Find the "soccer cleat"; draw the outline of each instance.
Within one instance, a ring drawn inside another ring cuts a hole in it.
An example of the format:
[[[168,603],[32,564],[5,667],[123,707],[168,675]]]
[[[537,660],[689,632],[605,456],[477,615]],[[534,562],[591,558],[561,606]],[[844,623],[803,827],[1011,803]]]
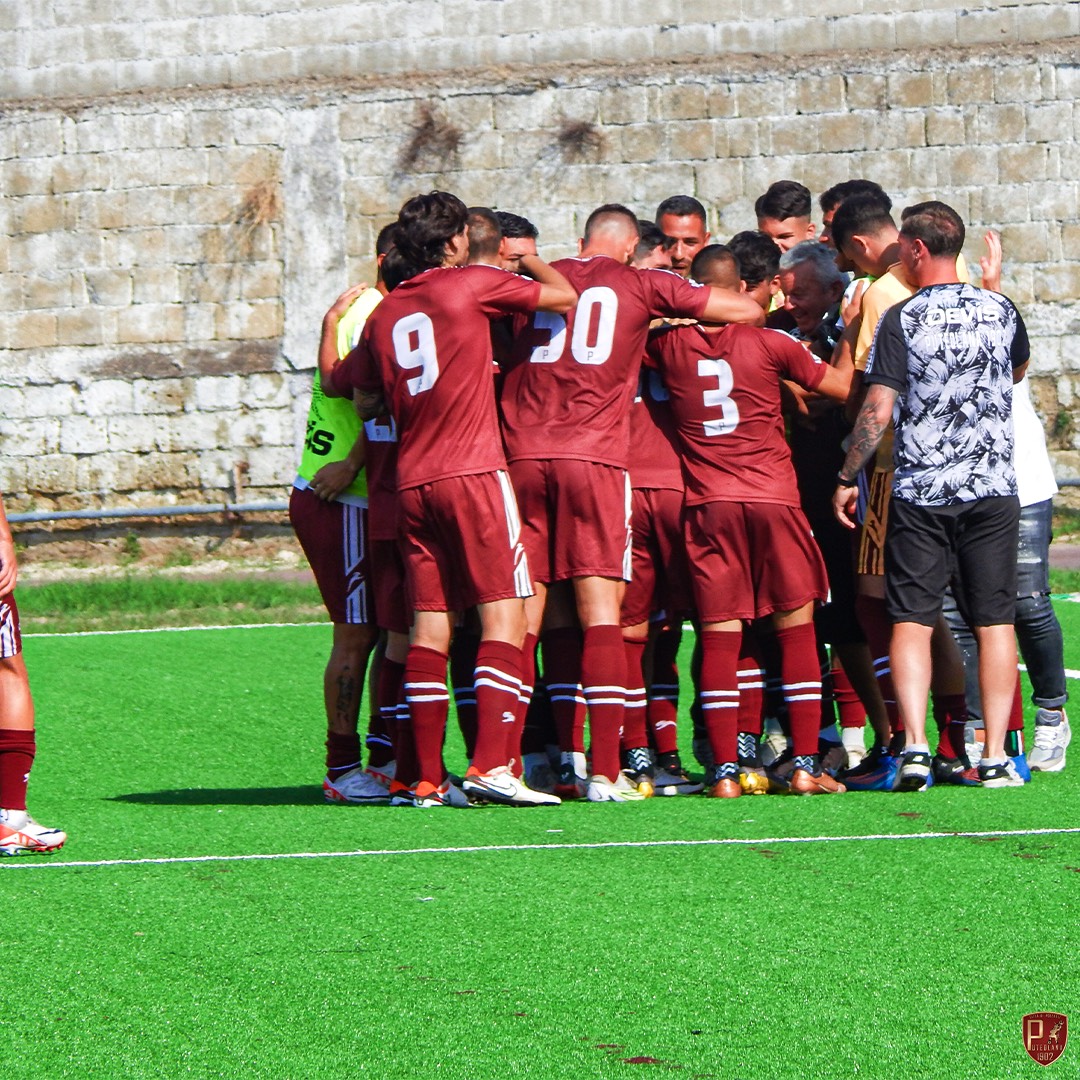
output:
[[[707,797],[714,798],[733,798],[742,796],[742,790],[737,779],[728,776],[719,779],[713,784],[707,788],[705,793]]]
[[[844,768],[848,759],[848,755],[846,750],[840,742],[819,742],[819,749],[820,764],[823,771],[834,777],[838,775]]]
[[[767,794],[770,788],[769,779],[761,759],[760,753],[756,753],[753,757],[739,757],[739,773],[738,780],[742,793],[749,795],[760,795]]]
[[[555,771],[545,758],[526,768],[524,779],[528,787],[534,791],[541,792],[554,795],[556,786],[558,782],[558,777]]]
[[[389,784],[385,786],[364,769],[357,767],[332,780],[328,777],[324,778],[322,787],[325,800],[331,803],[347,803],[361,805],[387,805],[390,800]]]
[[[411,807],[415,806],[415,785],[409,786],[395,779],[391,784],[389,791],[389,805],[397,807]]]
[[[389,791],[391,783],[394,780],[396,772],[396,761],[391,761],[383,765],[377,766],[369,765],[366,771],[369,775],[387,791]]]
[[[687,795],[700,793],[705,785],[694,781],[681,766],[676,769],[658,767],[655,772],[654,783],[654,794],[658,796],[666,796]]]
[[[588,784],[585,755],[579,752],[563,752],[558,770],[557,782],[553,793],[564,800],[585,798]]]
[[[426,781],[420,781],[416,786],[412,804],[419,808],[449,807],[456,808],[470,808],[471,804],[463,791],[447,779],[438,787]]]
[[[66,841],[67,837],[66,833],[58,829],[45,827],[34,821],[25,811],[5,810],[0,812],[0,856],[14,856],[28,854],[46,854],[60,849]]]
[[[839,782],[823,770],[818,773],[814,773],[807,769],[797,767],[792,773],[788,789],[792,794],[805,795],[812,795],[844,793],[847,789],[844,784]]]
[[[508,766],[499,766],[487,773],[481,773],[473,767],[469,768],[463,782],[464,791],[471,797],[479,801],[494,802],[515,806],[536,806],[547,805],[556,806],[561,804],[561,799],[556,795],[531,789],[522,779],[516,778]]]
[[[1024,786],[1025,781],[1019,773],[1013,760],[1008,758],[1005,763],[980,763],[977,772],[982,786],[987,788],[1018,787]]]
[[[652,797],[655,792],[655,784],[654,779],[655,771],[648,747],[631,748],[624,753],[624,766],[622,770],[624,775],[637,790],[647,797]]]
[[[1066,750],[1071,740],[1071,731],[1064,709],[1049,710],[1040,708],[1036,711],[1034,744],[1027,760],[1031,770],[1041,772],[1058,772],[1064,769],[1066,762]]]
[[[847,756],[846,767],[849,770],[855,769],[867,756],[863,727],[844,727],[841,731],[841,741]]]
[[[916,750],[906,750],[899,755],[897,771],[893,790],[906,792],[923,791],[933,784],[932,769],[932,759],[928,752]]]
[[[971,767],[968,762],[960,758],[951,758],[939,753],[934,755],[932,762],[932,771],[933,783],[941,785],[978,786],[979,782],[977,770]]]
[[[613,783],[604,777],[598,775],[590,777],[588,781],[586,796],[589,802],[615,802],[642,801],[647,797],[636,789],[621,772]]]
[[[875,744],[860,764],[841,775],[842,782],[849,791],[868,791],[872,790],[893,791],[898,765],[898,759],[890,753],[885,745]]]

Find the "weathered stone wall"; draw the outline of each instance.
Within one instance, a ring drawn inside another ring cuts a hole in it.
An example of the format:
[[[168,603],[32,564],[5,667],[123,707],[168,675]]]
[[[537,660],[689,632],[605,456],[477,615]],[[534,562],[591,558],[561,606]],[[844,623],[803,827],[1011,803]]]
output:
[[[716,238],[753,225],[752,201],[774,178],[798,178],[815,192],[852,175],[879,179],[899,205],[931,195],[952,201],[970,224],[969,261],[977,267],[983,230],[1001,229],[1006,252],[1005,280],[1033,331],[1036,395],[1054,438],[1062,475],[1080,462],[1069,413],[1080,386],[1077,194],[1078,72],[1074,39],[1029,48],[1019,43],[1035,18],[1072,33],[1078,4],[974,6],[967,14],[997,19],[1011,45],[966,47],[648,62],[667,30],[639,25],[640,61],[462,70],[450,75],[281,81],[281,63],[272,86],[173,89],[194,74],[209,25],[228,26],[237,51],[246,17],[211,15],[225,4],[199,3],[211,16],[179,35],[180,3],[149,4],[142,29],[116,21],[158,64],[153,91],[77,99],[62,78],[40,84],[34,4],[2,9],[17,46],[4,90],[11,99],[0,117],[0,209],[7,241],[0,249],[0,484],[12,509],[182,503],[231,499],[239,466],[250,498],[282,497],[295,468],[321,314],[349,281],[370,278],[373,235],[410,193],[443,185],[469,201],[525,212],[540,225],[545,255],[569,254],[587,211],[601,201],[623,200],[648,217],[662,197],[681,192],[695,193],[709,208]],[[883,44],[894,46],[903,26],[968,25],[952,7],[884,16],[873,3],[833,0],[828,13],[891,23]],[[486,13],[513,40],[548,36],[508,21],[514,1],[432,5],[421,1],[379,7],[429,12]],[[56,52],[96,72],[94,19],[102,4],[52,3],[49,11],[85,17],[81,41]],[[386,47],[385,68],[405,65],[405,42],[420,56],[428,24],[418,21],[417,36]],[[325,5],[366,41],[356,20],[371,4]],[[595,14],[636,9],[636,5],[582,4],[578,26]],[[110,90],[133,86],[117,51]],[[798,19],[795,4],[773,5],[778,22]],[[291,42],[272,11],[258,24]]]

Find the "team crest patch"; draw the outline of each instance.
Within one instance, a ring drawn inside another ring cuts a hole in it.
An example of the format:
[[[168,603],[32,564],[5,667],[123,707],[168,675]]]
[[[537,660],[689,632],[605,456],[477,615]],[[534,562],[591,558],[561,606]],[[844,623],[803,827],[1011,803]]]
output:
[[[1037,1063],[1044,1066],[1049,1065],[1058,1059],[1065,1049],[1068,1036],[1068,1023],[1066,1015],[1053,1012],[1039,1012],[1025,1015],[1022,1021],[1023,1039],[1024,1047],[1029,1056]]]

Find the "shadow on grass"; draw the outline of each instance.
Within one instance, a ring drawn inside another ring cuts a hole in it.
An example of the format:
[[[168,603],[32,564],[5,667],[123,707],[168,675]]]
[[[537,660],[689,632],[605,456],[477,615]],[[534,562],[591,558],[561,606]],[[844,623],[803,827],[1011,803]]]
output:
[[[324,800],[320,789],[313,785],[286,787],[204,789],[196,788],[130,793],[110,797],[109,801],[153,805],[236,805],[265,806],[308,805],[321,804]]]

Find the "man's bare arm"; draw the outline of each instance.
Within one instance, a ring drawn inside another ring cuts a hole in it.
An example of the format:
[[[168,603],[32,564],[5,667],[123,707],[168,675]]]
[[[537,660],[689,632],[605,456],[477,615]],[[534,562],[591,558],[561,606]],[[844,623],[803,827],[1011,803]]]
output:
[[[569,311],[577,302],[578,294],[564,276],[536,255],[527,254],[521,256],[519,263],[521,271],[541,285],[541,291],[538,309],[563,314]]]
[[[765,314],[760,305],[747,294],[710,286],[710,296],[700,321],[713,324],[736,323],[758,326],[763,326],[765,322]]]
[[[337,330],[339,322],[352,303],[369,287],[365,283],[352,286],[338,297],[323,319],[318,358],[318,365],[321,381],[325,384],[329,378],[329,374],[341,358],[338,353],[337,344]]]
[[[890,422],[898,392],[890,387],[876,383],[869,386],[849,441],[849,447],[832,501],[835,516],[840,523],[851,530],[855,528],[854,512],[857,499],[856,478],[876,450]]]

